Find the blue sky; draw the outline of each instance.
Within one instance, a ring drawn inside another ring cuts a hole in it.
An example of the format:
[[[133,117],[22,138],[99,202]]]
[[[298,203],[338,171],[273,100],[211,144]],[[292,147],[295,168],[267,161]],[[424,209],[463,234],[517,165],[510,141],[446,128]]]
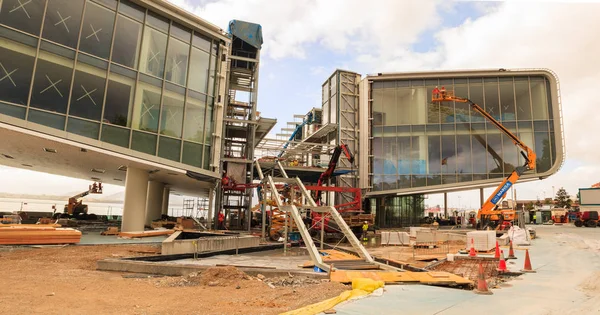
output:
[[[262,116],[278,118],[277,131],[293,118],[293,114],[305,114],[311,107],[320,105],[321,85],[336,68],[354,71],[363,75],[371,73],[458,69],[519,68],[549,68],[556,72],[560,80],[567,152],[567,159],[560,172],[543,181],[516,185],[519,198],[534,198],[552,195],[552,188],[564,187],[574,195],[578,189],[600,181],[599,146],[594,135],[600,133],[600,113],[597,109],[596,87],[589,82],[600,82],[600,68],[589,63],[600,53],[600,3],[584,3],[549,1],[531,1],[482,2],[430,0],[293,0],[168,0],[226,30],[228,20],[239,19],[262,24],[265,41],[261,62],[258,103]],[[49,193],[71,192],[75,180],[0,167],[0,187],[9,192],[31,191],[31,184],[43,179],[43,190],[48,180],[56,184]],[[450,206],[457,205],[459,195],[463,206],[470,200],[473,207],[478,203],[478,192],[453,193],[449,198]],[[441,202],[441,196],[431,196],[427,202],[434,205]],[[115,186],[106,188],[116,192],[123,189]]]

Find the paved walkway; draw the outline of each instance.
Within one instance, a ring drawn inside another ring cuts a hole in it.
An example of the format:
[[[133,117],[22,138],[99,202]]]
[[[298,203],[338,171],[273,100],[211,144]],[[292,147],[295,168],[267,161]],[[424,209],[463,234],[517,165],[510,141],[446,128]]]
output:
[[[371,297],[338,305],[335,309],[339,315],[378,314],[445,314],[483,314],[487,315],[498,314],[506,315],[527,314],[527,315],[600,314],[600,228],[576,228],[571,225],[564,226],[536,226],[538,237],[529,248],[532,266],[538,273],[526,274],[510,282],[511,287],[492,290],[494,294],[489,296],[477,295],[471,291],[419,285],[394,285],[386,286],[384,295],[380,297]],[[508,264],[509,269],[520,270],[523,266],[525,252],[519,250],[515,252],[518,259],[508,261],[516,264]]]

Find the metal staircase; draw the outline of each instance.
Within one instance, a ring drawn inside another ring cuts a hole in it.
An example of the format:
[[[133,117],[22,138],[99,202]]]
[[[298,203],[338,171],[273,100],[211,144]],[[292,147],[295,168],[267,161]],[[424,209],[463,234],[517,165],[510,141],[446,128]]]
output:
[[[254,161],[260,180],[267,185],[266,189],[270,190],[271,195],[280,210],[290,214],[290,216],[294,221],[303,239],[310,256],[315,265],[321,269],[326,271],[330,271],[330,266],[324,263],[318,249],[302,219],[300,210],[309,210],[324,213],[329,213],[335,221],[344,235],[349,241],[355,252],[368,263],[375,265],[377,264],[348,226],[337,210],[331,206],[318,206],[304,185],[298,177],[293,178],[289,178],[283,167],[279,161],[275,163],[282,177],[272,177],[270,174],[265,177],[258,161]],[[298,187],[303,196],[306,203],[305,205],[297,206],[293,204],[285,204],[283,203],[277,190],[276,183],[284,183]]]

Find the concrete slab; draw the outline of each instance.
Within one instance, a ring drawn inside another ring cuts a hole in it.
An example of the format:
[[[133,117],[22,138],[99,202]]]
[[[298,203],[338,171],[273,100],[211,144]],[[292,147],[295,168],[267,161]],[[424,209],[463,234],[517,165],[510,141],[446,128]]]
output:
[[[92,245],[115,244],[151,244],[160,243],[165,240],[167,236],[148,237],[136,239],[127,239],[119,238],[114,235],[108,235],[106,236],[100,235],[100,232],[84,232],[79,243],[76,245]]]

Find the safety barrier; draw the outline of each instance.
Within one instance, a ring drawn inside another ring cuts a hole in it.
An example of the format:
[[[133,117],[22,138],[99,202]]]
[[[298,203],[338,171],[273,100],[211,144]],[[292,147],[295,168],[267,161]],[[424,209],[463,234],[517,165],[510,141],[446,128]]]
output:
[[[450,251],[450,241],[446,240],[441,240],[439,241],[414,242],[413,247],[413,259],[415,260],[422,259],[437,258],[446,256]]]

